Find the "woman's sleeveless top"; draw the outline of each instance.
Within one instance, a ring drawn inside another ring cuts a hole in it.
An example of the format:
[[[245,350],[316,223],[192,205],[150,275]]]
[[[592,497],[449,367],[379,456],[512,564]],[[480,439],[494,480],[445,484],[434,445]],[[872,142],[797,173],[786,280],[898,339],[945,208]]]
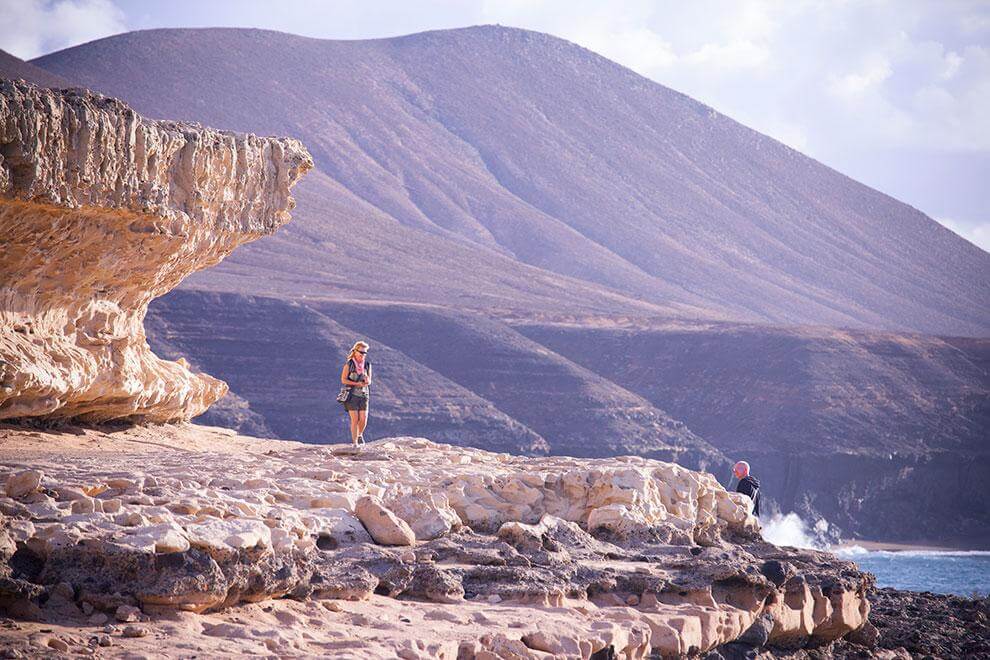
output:
[[[369,387],[365,386],[360,387],[354,386],[351,392],[351,396],[368,397],[370,394]],[[348,359],[348,380],[357,380],[356,366],[353,359]],[[365,372],[369,374],[371,373],[371,363],[367,359],[365,362]]]

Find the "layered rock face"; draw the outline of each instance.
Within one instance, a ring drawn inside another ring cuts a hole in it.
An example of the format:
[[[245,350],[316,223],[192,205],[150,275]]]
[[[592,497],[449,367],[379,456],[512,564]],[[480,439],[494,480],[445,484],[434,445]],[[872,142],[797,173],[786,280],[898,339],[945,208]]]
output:
[[[173,288],[190,273],[219,262],[238,245],[271,233],[288,220],[293,203],[288,190],[313,165],[309,154],[298,141],[221,132],[196,125],[144,119],[120,101],[79,90],[46,90],[25,83],[1,80],[0,93],[0,419],[19,417],[78,417],[96,421],[127,417],[153,421],[183,420],[199,414],[226,392],[226,384],[207,375],[192,373],[183,362],[161,361],[147,347],[143,324],[148,302]]]
[[[346,637],[361,657],[591,657],[679,656],[718,648],[801,647],[826,644],[865,624],[871,579],[852,564],[823,553],[778,548],[761,541],[746,497],[723,490],[712,476],[638,456],[613,459],[524,458],[400,437],[377,442],[360,449],[249,439],[224,430],[185,425],[130,429],[113,433],[81,428],[55,451],[47,433],[0,429],[6,451],[0,470],[7,497],[0,497],[0,605],[11,613],[83,626],[143,618],[160,640],[179,611],[198,613],[199,651],[211,652],[207,638],[224,637],[224,653],[326,654]],[[301,605],[276,604],[252,614],[229,615],[255,602],[284,597]],[[298,628],[283,625],[294,611]]]

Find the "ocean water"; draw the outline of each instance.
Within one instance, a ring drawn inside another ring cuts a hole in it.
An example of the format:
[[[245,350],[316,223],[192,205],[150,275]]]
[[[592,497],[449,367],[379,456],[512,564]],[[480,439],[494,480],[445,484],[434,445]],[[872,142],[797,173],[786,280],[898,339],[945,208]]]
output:
[[[990,551],[870,551],[858,546],[852,546],[833,550],[841,558],[856,562],[860,569],[875,574],[879,587],[891,587],[906,590],[953,594],[969,597],[975,595],[984,597],[990,594]]]
[[[990,551],[870,551],[859,546],[833,547],[827,542],[828,526],[823,519],[810,526],[794,512],[783,515],[777,514],[762,522],[764,538],[774,544],[831,551],[842,558],[856,562],[860,569],[875,574],[879,587],[890,587],[907,590],[951,594],[969,597],[974,595],[985,596],[990,595]]]

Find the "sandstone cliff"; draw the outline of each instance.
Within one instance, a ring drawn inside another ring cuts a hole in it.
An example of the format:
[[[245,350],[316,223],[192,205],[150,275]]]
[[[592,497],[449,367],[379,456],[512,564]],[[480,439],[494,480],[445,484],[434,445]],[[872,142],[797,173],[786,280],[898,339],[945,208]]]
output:
[[[279,654],[349,657],[456,658],[645,657],[652,653],[672,657],[721,648],[725,653],[768,646],[792,648],[825,645],[865,625],[871,577],[829,554],[775,547],[760,540],[746,497],[724,491],[711,475],[644,458],[580,459],[561,457],[526,458],[437,444],[421,438],[392,438],[360,449],[251,439],[217,428],[167,425],[106,432],[78,427],[61,436],[0,426],[4,455],[0,462],[0,611],[42,622],[0,627],[0,641],[27,652],[113,644],[117,653],[176,651],[205,655]]]
[[[288,190],[313,164],[308,152],[298,141],[216,131],[193,124],[145,120],[121,101],[78,90],[49,91],[25,83],[0,80],[0,418],[51,416],[104,420],[127,417],[159,422],[187,419],[200,413],[225,393],[226,384],[207,375],[192,373],[183,362],[162,361],[149,350],[142,325],[149,301],[175,287],[189,273],[217,263],[239,245],[271,233],[288,220],[293,203]]]

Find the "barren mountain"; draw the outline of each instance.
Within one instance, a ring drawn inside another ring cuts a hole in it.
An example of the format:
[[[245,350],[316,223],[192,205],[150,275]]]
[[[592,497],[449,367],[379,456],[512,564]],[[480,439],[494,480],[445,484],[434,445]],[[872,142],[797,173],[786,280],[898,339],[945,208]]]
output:
[[[370,338],[376,375],[369,431],[376,437],[398,434],[427,434],[454,443],[516,453],[551,453],[578,456],[641,455],[679,461],[692,466],[724,467],[726,460],[716,449],[657,407],[592,370],[584,368],[548,350],[501,323],[477,315],[424,306],[366,305],[320,302],[292,303],[274,299],[178,290],[156,301],[149,312],[148,329],[156,352],[167,357],[188,356],[197,366],[224,379],[278,437],[324,443],[338,442],[347,437],[346,423],[335,400],[342,358],[356,337]],[[211,411],[204,420],[239,428],[238,421]]]
[[[44,69],[28,63],[0,49],[0,77],[12,80],[22,79],[39,86],[55,88],[66,88],[75,87],[70,82]]]
[[[990,256],[916,210],[852,180],[692,100],[571,43],[544,34],[487,26],[368,41],[326,41],[252,29],[149,30],[111,37],[39,58],[33,64],[131,102],[138,111],[247,131],[288,134],[305,141],[325,177],[313,176],[299,188],[298,222],[275,242],[245,250],[218,275],[198,277],[191,285],[345,298],[368,297],[491,308],[707,316],[753,321],[861,326],[974,336],[990,333]],[[472,264],[465,281],[441,263]]]

